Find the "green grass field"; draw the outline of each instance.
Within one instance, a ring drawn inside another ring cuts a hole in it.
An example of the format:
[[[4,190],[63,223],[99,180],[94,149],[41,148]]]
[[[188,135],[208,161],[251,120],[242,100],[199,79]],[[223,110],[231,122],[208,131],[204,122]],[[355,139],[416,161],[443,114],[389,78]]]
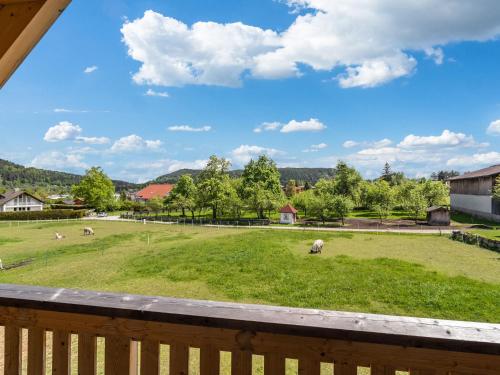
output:
[[[11,225],[0,223],[0,256],[5,266],[27,259],[34,259],[30,265],[0,272],[0,282],[65,287],[216,300],[234,301],[341,310],[466,320],[498,322],[500,317],[500,254],[450,240],[446,236],[347,233],[216,228],[112,222],[84,222]],[[324,254],[315,256],[307,254],[310,245],[318,237],[325,241]],[[96,232],[96,237],[83,237],[81,228],[91,224]],[[67,236],[62,242],[53,239],[55,230]]]

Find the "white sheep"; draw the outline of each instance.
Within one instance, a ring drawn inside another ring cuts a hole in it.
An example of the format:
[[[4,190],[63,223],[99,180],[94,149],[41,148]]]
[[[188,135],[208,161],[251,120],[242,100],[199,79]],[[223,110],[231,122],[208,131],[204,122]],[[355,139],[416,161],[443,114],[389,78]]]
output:
[[[321,253],[322,251],[323,245],[324,247],[324,242],[321,240],[315,240],[310,250],[310,253],[313,254]]]
[[[65,237],[64,236],[57,232],[55,234],[55,239],[57,240],[61,240]]]
[[[94,235],[94,232],[92,228],[90,227],[85,227],[84,230],[84,236],[90,235]]]

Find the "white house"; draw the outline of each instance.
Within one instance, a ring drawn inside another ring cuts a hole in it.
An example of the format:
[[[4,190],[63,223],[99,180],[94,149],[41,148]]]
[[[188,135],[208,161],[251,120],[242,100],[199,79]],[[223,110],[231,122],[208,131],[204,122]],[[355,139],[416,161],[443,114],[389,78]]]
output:
[[[468,213],[480,217],[500,222],[500,201],[493,199],[493,190],[496,178],[500,175],[500,164],[496,165],[449,179],[450,187],[450,192],[451,210]]]
[[[43,211],[43,202],[37,198],[30,194],[23,191],[12,191],[0,195],[0,212],[29,211]]]
[[[285,205],[280,211],[280,223],[283,224],[295,224],[295,223],[297,219],[297,213],[298,211],[290,204]]]

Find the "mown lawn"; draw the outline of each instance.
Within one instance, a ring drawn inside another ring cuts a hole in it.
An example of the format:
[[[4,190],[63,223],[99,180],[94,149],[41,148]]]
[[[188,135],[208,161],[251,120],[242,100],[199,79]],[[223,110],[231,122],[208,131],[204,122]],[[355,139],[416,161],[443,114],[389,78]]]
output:
[[[450,240],[446,236],[347,233],[216,228],[108,222],[93,222],[9,225],[0,222],[0,257],[5,265],[32,258],[33,262],[27,266],[0,272],[0,282],[66,287],[206,299],[260,303],[304,307],[465,320],[500,322],[500,254]],[[317,237],[326,241],[323,255],[312,256],[307,253],[310,245]],[[90,224],[96,231],[96,237],[82,237],[82,228]],[[67,236],[62,242],[53,239],[55,230]]]

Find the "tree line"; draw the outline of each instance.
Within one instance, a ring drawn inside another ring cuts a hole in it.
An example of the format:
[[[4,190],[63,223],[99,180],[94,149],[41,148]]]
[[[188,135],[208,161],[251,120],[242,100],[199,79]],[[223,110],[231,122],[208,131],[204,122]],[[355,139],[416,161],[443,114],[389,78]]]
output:
[[[127,210],[178,213],[183,216],[196,216],[208,211],[213,219],[224,217],[241,218],[244,213],[253,212],[257,218],[262,219],[269,217],[287,202],[291,202],[306,217],[326,222],[333,219],[343,221],[354,210],[370,210],[381,220],[387,218],[394,209],[402,210],[416,220],[424,215],[428,207],[435,205],[447,205],[449,201],[449,191],[447,185],[441,181],[430,179],[410,179],[400,172],[393,172],[387,163],[378,179],[366,181],[355,168],[340,160],[335,167],[333,176],[320,179],[314,186],[308,185],[300,186],[292,179],[282,188],[280,181],[280,174],[275,162],[263,154],[258,159],[249,161],[239,177],[231,177],[229,172],[231,165],[227,159],[211,156],[205,168],[194,178],[188,174],[182,175],[170,194],[165,199],[154,198],[145,203],[129,201],[123,192],[118,202],[114,198],[114,188],[112,183],[100,168],[92,168],[78,185],[73,188],[74,195],[85,199],[86,204],[100,210],[113,208]]]

